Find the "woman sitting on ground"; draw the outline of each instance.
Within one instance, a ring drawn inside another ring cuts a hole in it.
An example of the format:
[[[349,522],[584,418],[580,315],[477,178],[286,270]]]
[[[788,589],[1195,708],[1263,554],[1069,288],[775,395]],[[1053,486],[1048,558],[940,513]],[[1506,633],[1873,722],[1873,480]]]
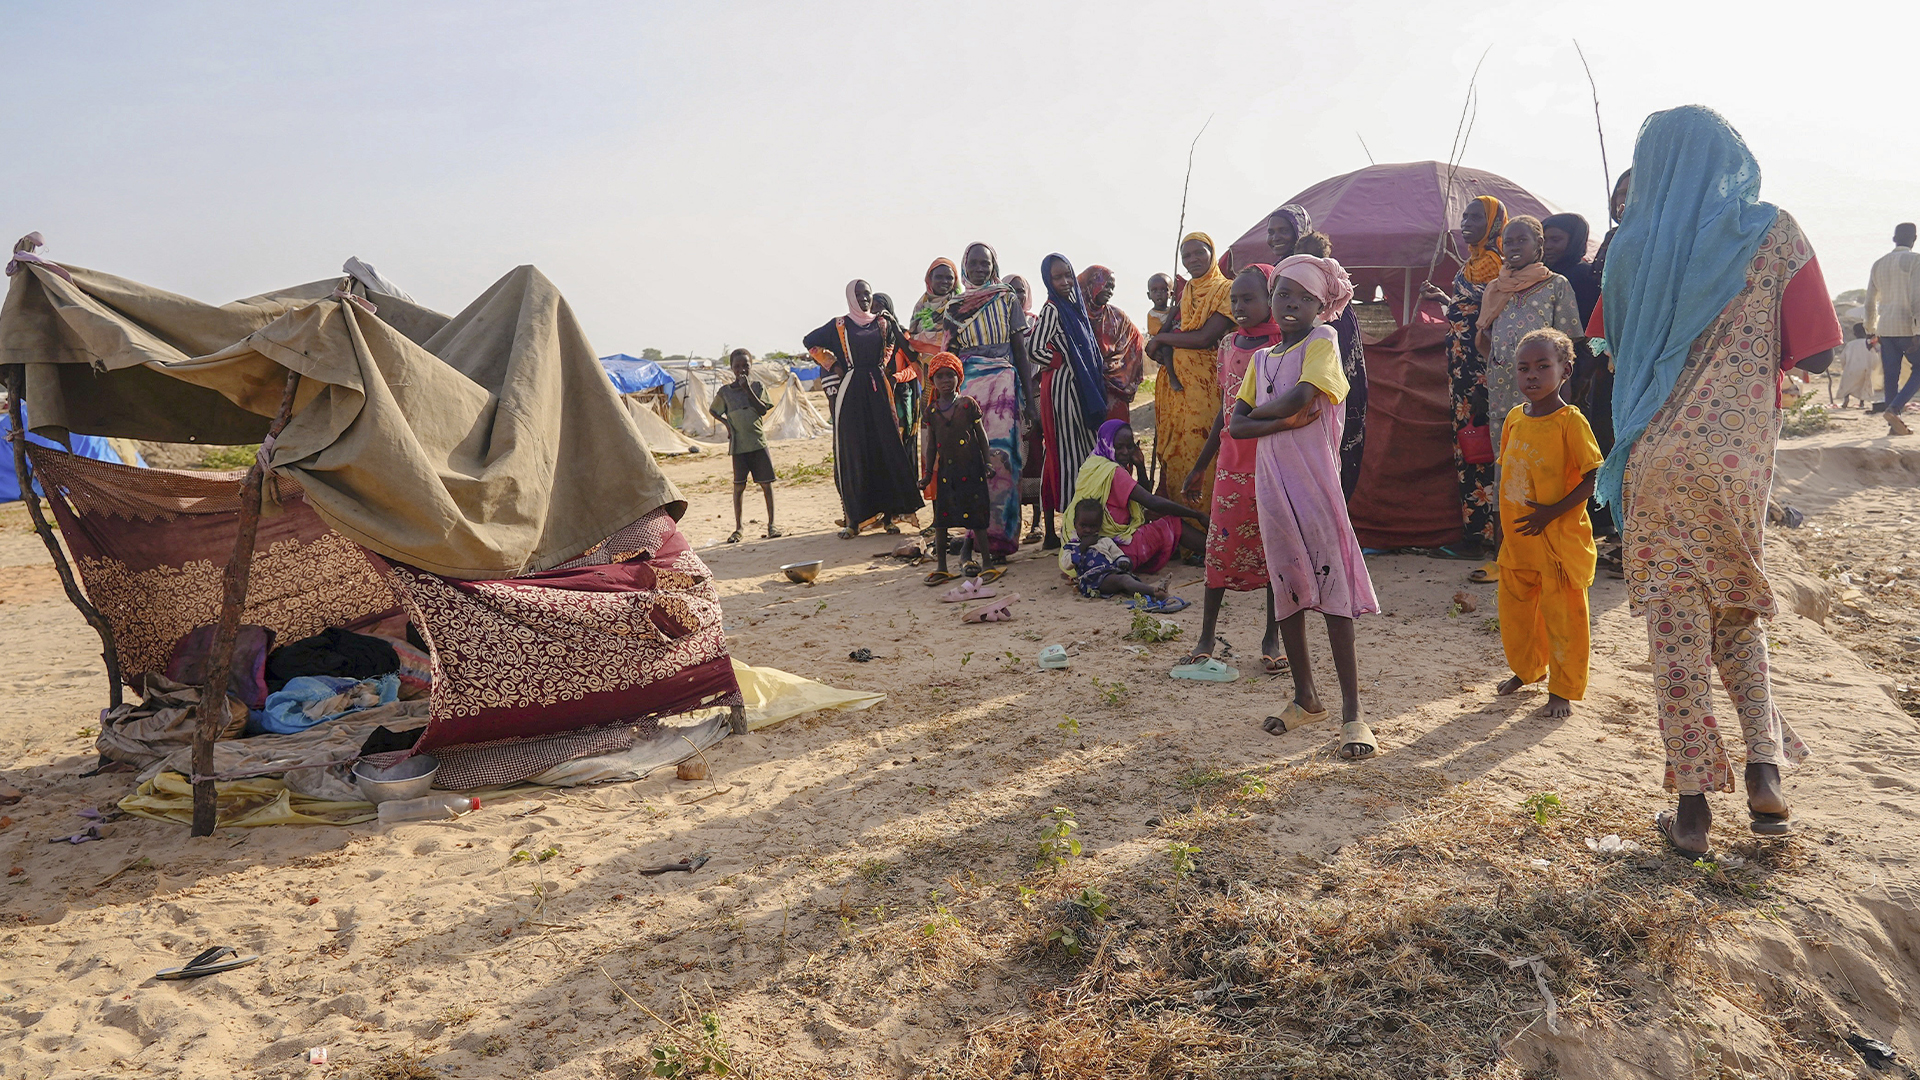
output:
[[[1089,498],[1103,503],[1106,509],[1101,534],[1112,538],[1131,561],[1134,574],[1151,574],[1165,567],[1182,544],[1203,551],[1209,515],[1150,493],[1136,483],[1126,467],[1139,453],[1131,426],[1111,419],[1100,427],[1092,454],[1082,463],[1073,495],[1073,504]],[[1061,570],[1072,576],[1071,562],[1063,548]],[[1147,514],[1164,515],[1148,520]]]

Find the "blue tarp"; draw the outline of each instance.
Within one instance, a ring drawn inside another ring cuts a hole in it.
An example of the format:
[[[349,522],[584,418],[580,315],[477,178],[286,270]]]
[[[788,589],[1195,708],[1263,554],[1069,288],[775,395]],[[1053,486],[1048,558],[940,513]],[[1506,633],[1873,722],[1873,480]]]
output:
[[[664,388],[670,397],[675,392],[675,379],[657,363],[623,354],[616,354],[611,356],[601,357],[600,361],[616,389],[622,394],[636,393],[657,387]]]
[[[0,503],[20,500],[22,496],[15,470],[12,446],[6,439],[11,430],[11,417],[0,411]],[[100,436],[71,435],[72,452],[88,458],[125,464],[107,440]],[[28,432],[28,441],[32,444],[55,449],[68,449],[59,443]],[[144,462],[138,461],[134,464],[144,466]],[[35,488],[43,494],[43,489]]]

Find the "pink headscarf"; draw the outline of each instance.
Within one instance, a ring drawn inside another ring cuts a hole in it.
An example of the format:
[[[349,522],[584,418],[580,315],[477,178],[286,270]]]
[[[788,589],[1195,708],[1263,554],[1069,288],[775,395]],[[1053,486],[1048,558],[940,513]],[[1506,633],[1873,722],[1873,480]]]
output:
[[[1306,288],[1308,292],[1321,301],[1320,319],[1325,322],[1340,314],[1349,304],[1354,294],[1354,289],[1348,274],[1337,261],[1298,253],[1285,259],[1276,266],[1272,277],[1291,279]]]
[[[1270,310],[1267,320],[1261,324],[1238,331],[1244,335],[1250,337],[1281,337],[1282,330],[1274,319]],[[1269,296],[1276,279],[1275,267],[1271,264],[1263,263],[1252,263],[1241,271],[1243,273],[1249,270],[1258,271],[1265,280]]]
[[[848,313],[847,317],[857,325],[863,327],[868,325],[876,318],[878,313],[873,311],[865,311],[861,309],[856,298],[855,286],[865,283],[863,279],[855,279],[847,284],[845,293],[848,307]]]

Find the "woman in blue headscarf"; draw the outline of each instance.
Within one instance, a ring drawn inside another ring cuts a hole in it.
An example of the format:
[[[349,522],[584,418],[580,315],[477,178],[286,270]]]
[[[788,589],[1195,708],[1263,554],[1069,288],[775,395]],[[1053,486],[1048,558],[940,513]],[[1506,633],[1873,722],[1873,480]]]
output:
[[[1065,257],[1055,252],[1043,259],[1041,275],[1047,298],[1030,338],[1029,353],[1039,373],[1038,387],[1043,447],[1040,501],[1045,521],[1044,551],[1060,547],[1053,514],[1069,509],[1066,501],[1074,489],[1080,465],[1094,449],[1096,428],[1107,412],[1104,359],[1080,293],[1074,269]]]
[[[1762,536],[1780,425],[1779,382],[1788,368],[1823,371],[1842,338],[1815,255],[1793,217],[1758,199],[1761,171],[1740,136],[1712,109],[1688,105],[1649,116],[1636,143],[1629,200],[1605,264],[1599,317],[1615,356],[1613,399],[1616,443],[1598,474],[1598,498],[1617,509],[1631,606],[1648,616],[1658,717],[1667,756],[1665,787],[1679,795],[1677,811],[1663,811],[1657,825],[1673,846],[1695,858],[1709,850],[1707,791],[1735,791],[1728,754],[1711,709],[1710,679],[1716,667],[1734,706],[1746,750],[1745,777],[1752,831],[1766,835],[1789,831],[1791,812],[1780,785],[1780,765],[1800,763],[1808,751],[1771,700],[1763,618],[1776,608],[1762,564]]]

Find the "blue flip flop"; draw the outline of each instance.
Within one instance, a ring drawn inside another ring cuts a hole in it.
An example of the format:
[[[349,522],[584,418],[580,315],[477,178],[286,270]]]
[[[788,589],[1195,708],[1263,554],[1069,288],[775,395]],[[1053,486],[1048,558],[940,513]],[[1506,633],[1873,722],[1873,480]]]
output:
[[[1170,596],[1164,599],[1158,599],[1141,595],[1137,595],[1127,602],[1129,608],[1154,614],[1171,614],[1184,610],[1190,606],[1190,602],[1179,596]]]

